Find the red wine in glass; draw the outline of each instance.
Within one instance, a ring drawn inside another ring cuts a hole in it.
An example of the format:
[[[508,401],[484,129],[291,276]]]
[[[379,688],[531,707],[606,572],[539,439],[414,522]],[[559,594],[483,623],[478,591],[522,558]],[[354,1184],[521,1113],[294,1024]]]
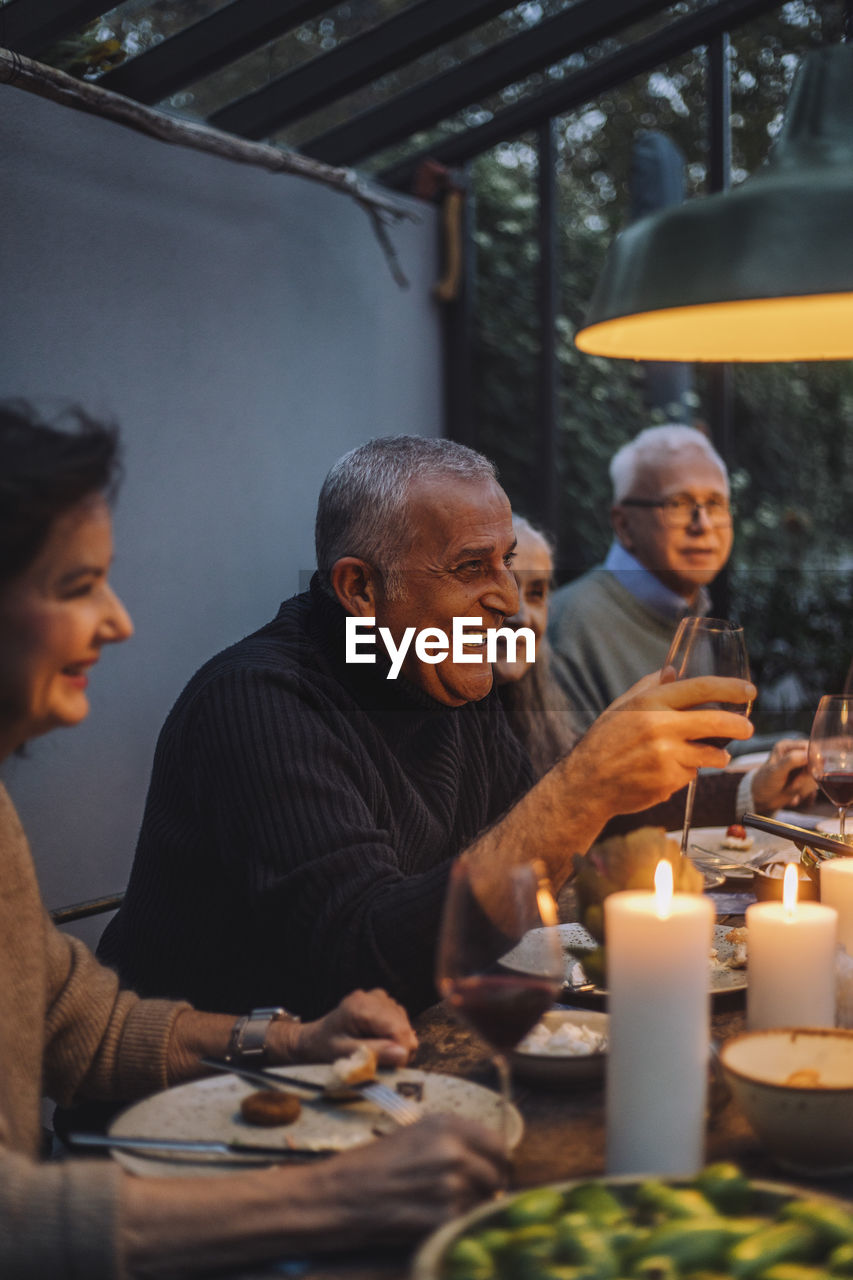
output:
[[[507,1148],[511,1110],[508,1054],[537,1022],[556,997],[566,978],[566,960],[557,931],[557,909],[541,862],[528,862],[498,871],[471,865],[463,856],[452,866],[439,936],[436,977],[439,990],[464,1022],[487,1042],[500,1082],[503,1137]]]
[[[523,974],[465,976],[446,983],[446,994],[450,1004],[460,1015],[463,1020],[481,1035],[486,1042],[499,1051],[506,1052],[514,1048],[536,1024],[553,1002],[556,994],[553,982]]]
[[[808,760],[810,772],[827,797],[838,809],[840,833],[844,837],[847,810],[853,802],[853,697],[844,695],[827,695],[821,698],[812,726],[809,743]]]
[[[849,772],[831,772],[817,776],[816,781],[829,800],[839,808],[846,810],[853,802],[853,771]]]

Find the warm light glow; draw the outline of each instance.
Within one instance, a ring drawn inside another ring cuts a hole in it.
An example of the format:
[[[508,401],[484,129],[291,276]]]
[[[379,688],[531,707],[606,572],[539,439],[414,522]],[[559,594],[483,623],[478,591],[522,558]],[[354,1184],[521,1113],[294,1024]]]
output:
[[[664,920],[671,915],[673,894],[673,871],[671,863],[667,859],[662,859],[657,866],[654,879],[656,900],[655,904],[657,917]]]
[[[590,354],[638,360],[740,362],[853,359],[853,293],[843,293],[735,301],[649,311],[602,321],[579,330],[574,341],[580,350]]]
[[[537,902],[540,918],[545,926],[556,926],[558,922],[558,914],[555,900],[548,886],[540,883],[537,893]]]
[[[785,870],[783,884],[783,906],[790,917],[795,915],[798,897],[798,864],[789,862]]]

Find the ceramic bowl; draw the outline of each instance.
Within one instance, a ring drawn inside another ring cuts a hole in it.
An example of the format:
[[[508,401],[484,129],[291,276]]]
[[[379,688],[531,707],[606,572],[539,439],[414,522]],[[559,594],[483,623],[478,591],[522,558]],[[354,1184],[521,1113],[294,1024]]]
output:
[[[788,864],[784,859],[774,858],[757,866],[754,871],[752,888],[758,901],[782,901],[784,871]],[[818,886],[802,864],[798,864],[798,901],[817,901],[819,897]]]
[[[520,1079],[554,1088],[565,1089],[571,1088],[580,1082],[593,1080],[602,1077],[607,1051],[586,1054],[552,1053],[537,1053],[516,1049],[511,1055],[511,1063],[514,1075]],[[605,1012],[580,1009],[554,1009],[547,1012],[541,1020],[552,1033],[565,1025],[585,1026],[602,1035],[608,1035],[609,1017]]]
[[[735,1102],[773,1158],[786,1170],[806,1176],[829,1176],[853,1172],[853,1030],[834,1028],[797,1028],[749,1032],[729,1039],[720,1050],[720,1063]]]

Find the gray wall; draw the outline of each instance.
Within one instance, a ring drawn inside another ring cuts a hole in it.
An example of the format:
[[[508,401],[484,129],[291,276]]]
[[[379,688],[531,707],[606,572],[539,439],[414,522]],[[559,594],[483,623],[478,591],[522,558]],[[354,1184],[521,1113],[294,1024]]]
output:
[[[118,891],[127,880],[158,728],[185,681],[206,657],[265,622],[313,564],[312,524],[316,496],[325,471],[343,451],[374,435],[396,432],[441,433],[439,321],[429,293],[436,273],[434,212],[411,201],[422,220],[390,231],[412,288],[395,286],[365,213],[347,198],[299,178],[273,174],[168,145],[4,86],[0,88],[0,165],[3,174],[0,270],[4,297],[0,395],[27,395],[47,408],[68,398],[120,420],[125,442],[126,477],[116,514],[117,556],[112,580],[132,613],[138,633],[128,644],[106,651],[91,681],[91,716],[82,726],[35,741],[27,760],[8,763],[2,771],[29,833],[48,906]],[[90,941],[103,922],[77,930]]]

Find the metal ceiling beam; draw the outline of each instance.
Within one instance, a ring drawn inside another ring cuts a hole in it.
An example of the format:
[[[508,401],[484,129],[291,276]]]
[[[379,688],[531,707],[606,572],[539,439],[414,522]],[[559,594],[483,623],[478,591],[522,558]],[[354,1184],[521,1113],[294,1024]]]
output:
[[[688,52],[726,30],[733,29],[766,11],[779,7],[779,0],[720,0],[701,12],[675,22],[658,32],[568,77],[542,93],[498,113],[485,124],[455,135],[379,173],[380,180],[392,186],[407,186],[421,162],[428,158],[449,166],[459,165],[503,142],[510,141],[547,120],[583,105],[602,93],[642,73],[653,69],[665,60]]]
[[[270,41],[287,31],[331,8],[335,0],[280,0],[274,5],[268,0],[232,0],[227,5],[149,49],[101,77],[98,84],[147,104],[153,104]]]
[[[32,58],[62,37],[85,26],[109,7],[107,0],[10,0],[0,11],[0,45]]]
[[[467,32],[512,6],[513,0],[420,0],[380,24],[222,108],[211,116],[209,123],[218,128],[251,138],[266,137],[275,130],[314,111],[458,36]]]
[[[579,0],[557,15],[506,40],[474,58],[400,94],[305,143],[300,149],[307,154],[335,164],[351,164],[442,120],[470,104],[623,29],[627,24],[667,7],[667,0]]]

